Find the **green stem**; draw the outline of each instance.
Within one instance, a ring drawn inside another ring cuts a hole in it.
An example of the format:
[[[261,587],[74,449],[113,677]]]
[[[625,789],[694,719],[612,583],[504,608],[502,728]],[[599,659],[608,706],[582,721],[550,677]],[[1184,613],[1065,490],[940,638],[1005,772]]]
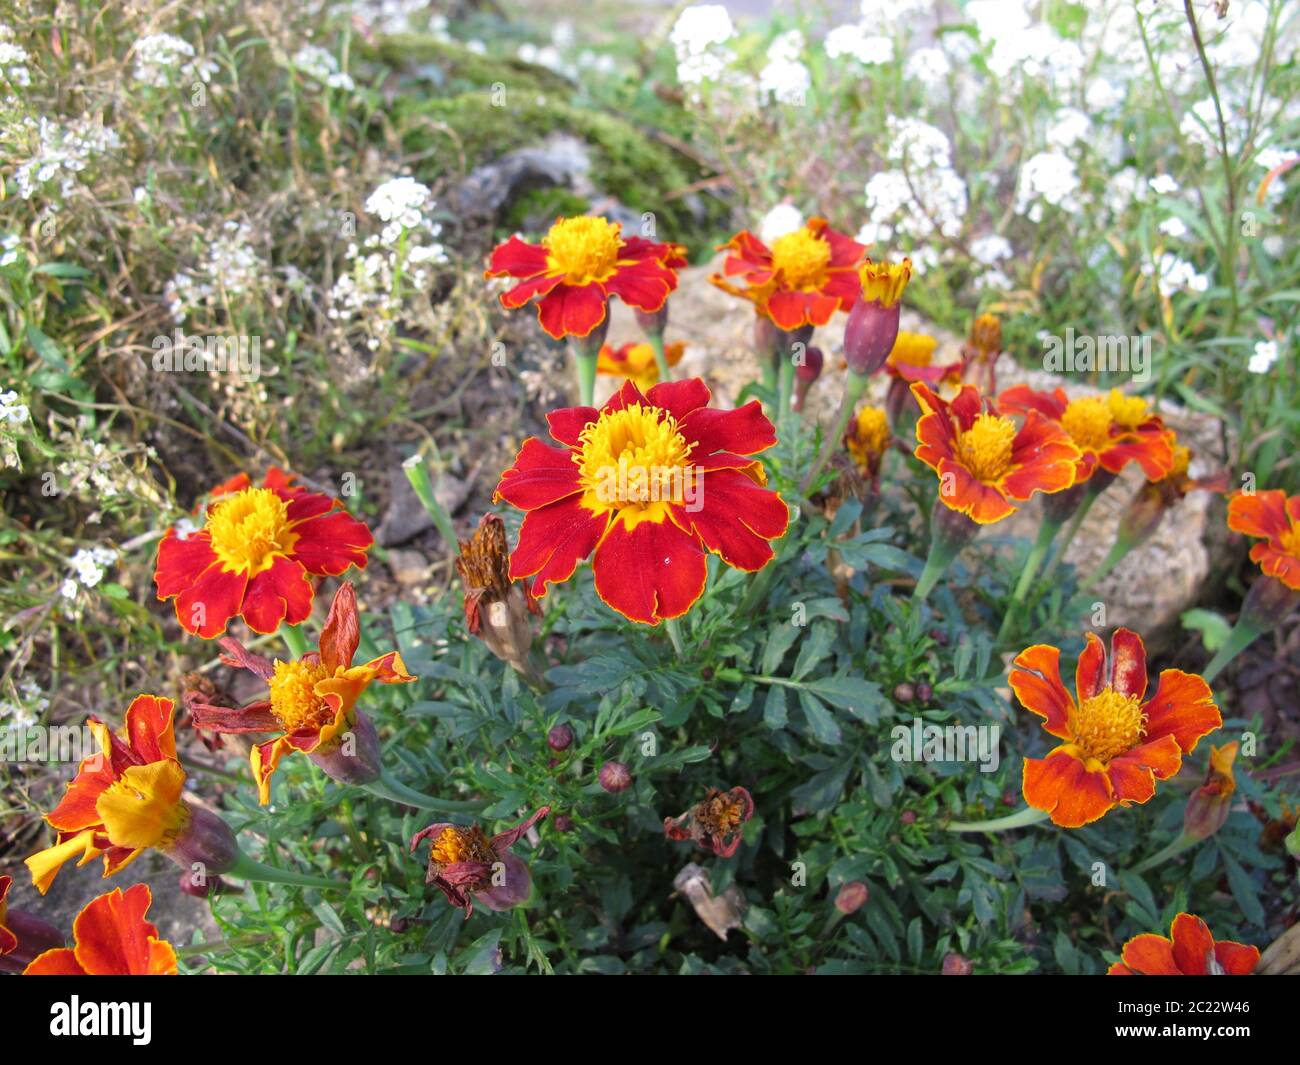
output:
[[[366,791],[377,796],[405,805],[436,813],[467,813],[480,811],[484,804],[480,801],[464,801],[444,800],[429,796],[407,787],[385,770],[377,780],[361,786]]]
[[[682,663],[685,659],[685,648],[678,618],[669,618],[664,620],[665,629],[673,646],[678,661]]]
[[[807,496],[821,471],[842,444],[843,437],[854,409],[868,386],[869,380],[868,376],[849,371],[845,385],[842,401],[833,430],[823,441],[823,445],[814,464],[805,477],[801,487],[801,493]]]
[[[1198,844],[1201,840],[1186,833],[1183,833],[1169,844],[1134,867],[1132,871],[1136,873],[1143,873],[1163,863],[1173,857],[1190,849]]]
[[[426,462],[421,456],[403,463],[404,471],[420,503],[434,523],[453,555],[458,551],[458,542],[450,516],[437,498]]]
[[[786,425],[790,416],[795,374],[795,366],[790,352],[783,350],[780,357],[778,384],[777,413],[776,421],[779,430]]]
[[[659,382],[672,381],[672,373],[666,357],[663,334],[648,334],[647,339],[653,351],[658,369]]]
[[[1127,556],[1135,545],[1132,540],[1124,537],[1118,537],[1099,566],[1080,586],[1080,592],[1089,590],[1111,573],[1116,566]]]
[[[1026,596],[1036,573],[1061,526],[1061,521],[1044,517],[1040,525],[1036,540],[1027,558],[1019,579],[1006,610],[996,642],[1001,643],[1008,634],[1011,624]]]
[[[1029,826],[1048,819],[1050,813],[1031,807],[1027,807],[1013,814],[985,821],[971,822],[950,822],[943,827],[948,831],[957,833],[974,832],[982,832],[995,833]]]
[[[581,406],[594,406],[594,387],[598,358],[598,353],[586,353],[574,345],[573,355],[577,377]]]
[[[923,571],[914,590],[912,598],[914,602],[920,602],[925,600],[959,553],[964,543],[944,536],[940,531],[938,522],[932,518],[931,544]],[[936,506],[944,506],[941,502]]]
[[[270,866],[253,860],[241,851],[232,867],[224,871],[222,875],[250,881],[277,883],[295,886],[325,889],[348,889],[349,883],[348,879],[332,880],[303,874]]]
[[[279,629],[279,633],[293,659],[300,659],[308,652],[310,644],[302,626],[298,626],[282,624]]]
[[[1207,684],[1212,682],[1223,669],[1242,651],[1261,635],[1264,630],[1248,623],[1244,617],[1238,619],[1227,640],[1214,656],[1201,675]]]

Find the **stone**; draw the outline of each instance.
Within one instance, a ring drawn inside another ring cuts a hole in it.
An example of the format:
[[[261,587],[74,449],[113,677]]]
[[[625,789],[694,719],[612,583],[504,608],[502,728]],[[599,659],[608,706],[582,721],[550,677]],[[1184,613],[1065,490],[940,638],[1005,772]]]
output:
[[[392,548],[387,553],[387,565],[395,580],[405,586],[417,586],[427,582],[429,575],[429,563],[423,554],[417,550],[406,548]]]

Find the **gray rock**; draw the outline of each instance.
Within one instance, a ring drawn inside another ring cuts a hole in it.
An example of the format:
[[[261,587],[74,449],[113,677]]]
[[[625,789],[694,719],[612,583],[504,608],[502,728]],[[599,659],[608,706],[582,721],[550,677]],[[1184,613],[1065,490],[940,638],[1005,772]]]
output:
[[[451,194],[449,200],[460,219],[493,220],[509,202],[523,194],[540,188],[567,187],[580,195],[590,195],[592,191],[588,175],[591,167],[591,158],[587,144],[580,139],[566,134],[554,134],[538,145],[512,151],[489,163],[477,167]]]

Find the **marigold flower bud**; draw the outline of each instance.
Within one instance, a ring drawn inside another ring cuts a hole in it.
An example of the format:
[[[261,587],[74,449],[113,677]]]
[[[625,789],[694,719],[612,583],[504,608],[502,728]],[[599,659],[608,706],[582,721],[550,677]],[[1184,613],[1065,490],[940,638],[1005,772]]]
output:
[[[233,831],[221,817],[205,808],[186,803],[186,821],[174,839],[161,850],[188,875],[200,872],[205,879],[229,870],[234,866],[240,852]]]
[[[662,336],[665,331],[668,320],[668,302],[666,301],[658,311],[648,312],[638,309],[634,309],[635,317],[639,327],[645,335],[653,337]]]
[[[924,704],[929,703],[933,696],[933,688],[928,682],[920,682],[916,687],[916,697],[918,701]]]
[[[794,410],[801,411],[809,391],[822,372],[824,365],[824,354],[819,347],[806,347],[802,359],[797,359],[795,365],[795,386],[793,406]]]
[[[844,354],[850,370],[861,375],[872,375],[885,364],[897,339],[901,307],[899,301],[912,272],[910,258],[899,264],[875,263],[868,260],[859,267],[861,294],[848,314],[844,334]]]
[[[964,976],[973,974],[973,963],[967,958],[957,953],[949,953],[944,958],[942,964],[942,975],[959,975]]]
[[[839,889],[834,900],[834,904],[837,910],[846,915],[851,915],[863,906],[869,900],[869,889],[863,882],[854,881],[843,884]]]
[[[893,691],[893,696],[896,702],[913,702],[916,693],[913,685],[907,682],[897,684]]]
[[[574,741],[574,732],[571,726],[567,724],[559,724],[550,729],[547,736],[548,746],[553,750],[559,752],[567,750]]]
[[[375,725],[361,709],[355,707],[350,728],[331,743],[322,745],[309,754],[309,758],[332,779],[342,783],[361,786],[374,782],[382,775],[381,748]]]
[[[1193,839],[1205,839],[1217,832],[1227,820],[1236,786],[1233,767],[1238,751],[1238,743],[1233,741],[1221,747],[1211,747],[1210,764],[1204,784],[1189,797],[1184,816],[1184,832]]]
[[[914,810],[905,810],[900,815],[900,823],[904,825],[910,825],[916,823],[918,816]]]
[[[625,790],[632,784],[632,777],[628,765],[617,761],[609,761],[602,766],[598,775],[600,786],[606,791],[612,794],[616,794]]]

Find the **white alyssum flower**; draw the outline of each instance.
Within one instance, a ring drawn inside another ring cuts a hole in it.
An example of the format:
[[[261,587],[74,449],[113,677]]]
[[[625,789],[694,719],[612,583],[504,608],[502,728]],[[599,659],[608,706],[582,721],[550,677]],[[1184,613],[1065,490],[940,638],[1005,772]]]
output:
[[[24,424],[29,418],[29,410],[26,405],[18,403],[18,393],[13,390],[0,393],[0,421],[13,425]]]
[[[1149,180],[1148,184],[1151,190],[1161,195],[1169,195],[1177,192],[1181,189],[1179,183],[1171,176],[1167,174],[1162,174]]]
[[[12,139],[24,135],[35,142],[35,153],[14,171],[14,182],[21,199],[30,199],[39,192],[49,200],[53,191],[47,187],[58,180],[58,193],[66,200],[76,189],[79,174],[87,169],[95,157],[113,152],[121,147],[121,139],[115,131],[93,120],[85,118],[60,123],[43,116],[38,123],[29,117],[9,132]],[[51,201],[50,208],[57,208],[57,204]]]
[[[801,61],[773,60],[764,66],[759,77],[759,95],[769,95],[779,102],[799,106],[803,104],[811,87],[811,75],[808,69]]]
[[[970,245],[971,255],[980,263],[991,266],[1002,260],[1011,258],[1013,254],[1012,246],[1007,239],[997,234],[987,234],[972,241]]]
[[[30,679],[23,679],[16,684],[17,692],[22,701],[16,702],[6,699],[0,699],[0,721],[4,722],[4,727],[21,730],[35,726],[49,706],[49,700],[34,681]]]
[[[1254,345],[1253,353],[1248,362],[1248,371],[1255,374],[1263,374],[1269,372],[1278,359],[1278,347],[1276,341],[1261,341]]]
[[[1088,115],[1076,108],[1062,108],[1053,122],[1046,131],[1046,141],[1050,147],[1063,151],[1086,139],[1091,131],[1092,123]]]
[[[367,213],[375,215],[386,222],[398,222],[407,228],[413,228],[421,223],[423,211],[431,196],[431,190],[425,185],[410,177],[400,177],[385,182],[376,188],[367,199],[364,206]]]
[[[1171,216],[1160,223],[1158,228],[1161,233],[1176,239],[1180,239],[1186,236],[1188,232],[1188,228],[1184,222],[1179,218],[1175,216]]]
[[[1073,161],[1059,151],[1039,152],[1026,161],[1022,168],[1014,202],[1014,210],[1036,222],[1042,219],[1042,201],[1071,213],[1077,213],[1081,207],[1075,195],[1081,185]]]
[[[91,588],[100,583],[107,567],[113,564],[118,559],[118,554],[114,549],[98,546],[79,549],[70,560],[70,565],[76,577],[84,587]]]
[[[14,85],[23,88],[29,87],[31,83],[30,70],[26,64],[31,58],[26,49],[14,42],[15,33],[9,26],[0,24],[0,78],[6,79]]]
[[[907,76],[917,79],[927,86],[932,86],[946,79],[951,71],[951,62],[944,51],[937,47],[927,47],[918,50],[908,57],[904,69]]]
[[[687,56],[700,56],[714,46],[723,44],[734,36],[735,30],[726,7],[721,4],[697,4],[685,8],[678,17],[670,33],[669,40],[673,45],[679,60]]]
[[[829,58],[851,57],[861,64],[872,65],[888,63],[894,58],[894,43],[891,37],[871,33],[864,23],[840,25],[829,32],[822,43]]]
[[[331,52],[319,46],[308,44],[300,48],[293,56],[291,62],[294,68],[328,87],[350,91],[356,87],[350,75],[340,72],[339,62]]]
[[[1209,277],[1197,271],[1193,264],[1170,253],[1161,254],[1157,264],[1145,263],[1142,268],[1142,273],[1147,276],[1156,276],[1157,286],[1162,295],[1169,296],[1178,291],[1184,290],[1196,293],[1203,293],[1209,289]]]
[[[778,238],[801,228],[804,223],[803,213],[796,207],[789,204],[778,204],[766,213],[760,224],[759,237],[764,243],[769,245]]]
[[[140,38],[135,44],[133,51],[135,59],[133,74],[135,81],[156,88],[166,88],[175,82],[194,80],[209,82],[218,68],[211,60],[199,59],[193,46],[183,39],[167,33],[159,33]]]

